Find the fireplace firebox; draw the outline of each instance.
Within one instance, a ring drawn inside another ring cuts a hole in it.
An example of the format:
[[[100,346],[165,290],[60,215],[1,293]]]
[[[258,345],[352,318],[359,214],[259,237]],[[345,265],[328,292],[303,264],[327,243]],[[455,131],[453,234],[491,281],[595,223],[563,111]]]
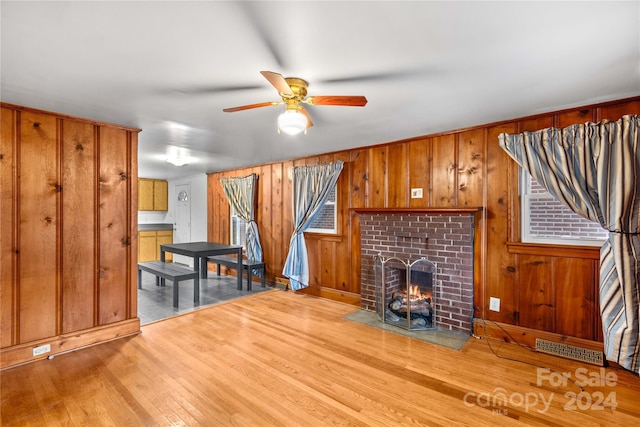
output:
[[[435,301],[436,291],[434,286],[437,282],[437,268],[434,263],[424,258],[412,262],[402,260],[396,257],[385,258],[379,254],[375,256],[376,309],[379,317],[382,322],[400,327],[409,330],[427,330],[436,328],[435,318]]]

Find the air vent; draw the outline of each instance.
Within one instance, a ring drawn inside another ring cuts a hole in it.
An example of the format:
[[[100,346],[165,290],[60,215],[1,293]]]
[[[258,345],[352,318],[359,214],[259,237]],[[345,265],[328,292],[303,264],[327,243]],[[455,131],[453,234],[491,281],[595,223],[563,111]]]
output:
[[[566,344],[549,341],[540,338],[536,338],[536,351],[548,354],[562,357],[600,366],[603,366],[603,353],[596,351]]]

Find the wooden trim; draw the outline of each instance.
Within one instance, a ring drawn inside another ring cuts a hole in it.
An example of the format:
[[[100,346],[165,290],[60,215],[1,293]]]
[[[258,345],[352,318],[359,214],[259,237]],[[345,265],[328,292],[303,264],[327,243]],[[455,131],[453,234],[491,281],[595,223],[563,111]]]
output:
[[[604,347],[603,343],[565,335],[522,327],[488,320],[475,318],[473,328],[476,337],[494,339],[508,343],[512,343],[534,349],[536,338],[544,339],[549,341],[571,345],[588,349],[595,351],[604,352]]]
[[[358,294],[342,291],[335,289],[325,287],[315,286],[312,285],[299,291],[294,291],[302,293],[316,296],[351,305],[359,307],[361,302],[360,294]]]
[[[475,207],[467,208],[455,207],[453,208],[353,208],[349,211],[361,214],[373,213],[390,214],[476,214],[484,209],[481,207]]]
[[[582,246],[560,245],[541,244],[513,242],[511,243],[507,243],[508,252],[512,254],[531,255],[537,255],[559,257],[592,259],[600,260],[600,247],[592,246]]]
[[[4,107],[16,110],[34,113],[43,114],[49,114],[61,119],[68,119],[80,122],[88,123],[100,126],[106,126],[121,129],[138,133],[143,130],[139,128],[125,126],[111,123],[98,121],[79,117],[75,116],[62,114],[30,107],[23,106],[4,102],[0,102],[0,107]]]
[[[317,240],[337,242],[341,242],[344,240],[344,236],[341,234],[324,233],[310,232],[305,231],[304,234],[305,240]]]
[[[10,347],[0,350],[0,371],[27,363],[91,346],[99,344],[116,339],[140,333],[140,319],[138,317],[111,324],[43,339]],[[33,355],[33,347],[50,344],[51,348],[51,352],[35,357]]]

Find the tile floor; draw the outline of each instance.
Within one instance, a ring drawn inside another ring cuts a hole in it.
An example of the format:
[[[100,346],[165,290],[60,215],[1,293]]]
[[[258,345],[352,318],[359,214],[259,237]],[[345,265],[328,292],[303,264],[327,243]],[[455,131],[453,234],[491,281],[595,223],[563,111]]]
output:
[[[253,282],[251,291],[246,291],[246,277],[243,281],[243,290],[238,290],[235,276],[218,276],[214,273],[209,272],[209,278],[200,280],[200,303],[194,307],[193,296],[193,280],[184,280],[179,283],[179,308],[173,308],[173,285],[171,281],[166,281],[166,286],[160,287],[155,285],[155,276],[146,272],[142,272],[142,289],[138,289],[138,314],[142,325],[196,309],[226,301],[236,298],[274,289],[268,286],[262,288],[259,282]]]

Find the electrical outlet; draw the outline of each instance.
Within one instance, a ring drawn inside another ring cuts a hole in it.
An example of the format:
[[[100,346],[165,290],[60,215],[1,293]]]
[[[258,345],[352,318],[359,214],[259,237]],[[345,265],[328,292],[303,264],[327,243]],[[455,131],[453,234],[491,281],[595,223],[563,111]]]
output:
[[[500,310],[500,298],[490,297],[490,302],[489,309],[493,311],[499,312]]]
[[[411,191],[411,198],[423,198],[423,189],[421,188],[412,188]]]
[[[47,344],[33,348],[33,356],[38,356],[47,353],[51,351],[50,344]]]

